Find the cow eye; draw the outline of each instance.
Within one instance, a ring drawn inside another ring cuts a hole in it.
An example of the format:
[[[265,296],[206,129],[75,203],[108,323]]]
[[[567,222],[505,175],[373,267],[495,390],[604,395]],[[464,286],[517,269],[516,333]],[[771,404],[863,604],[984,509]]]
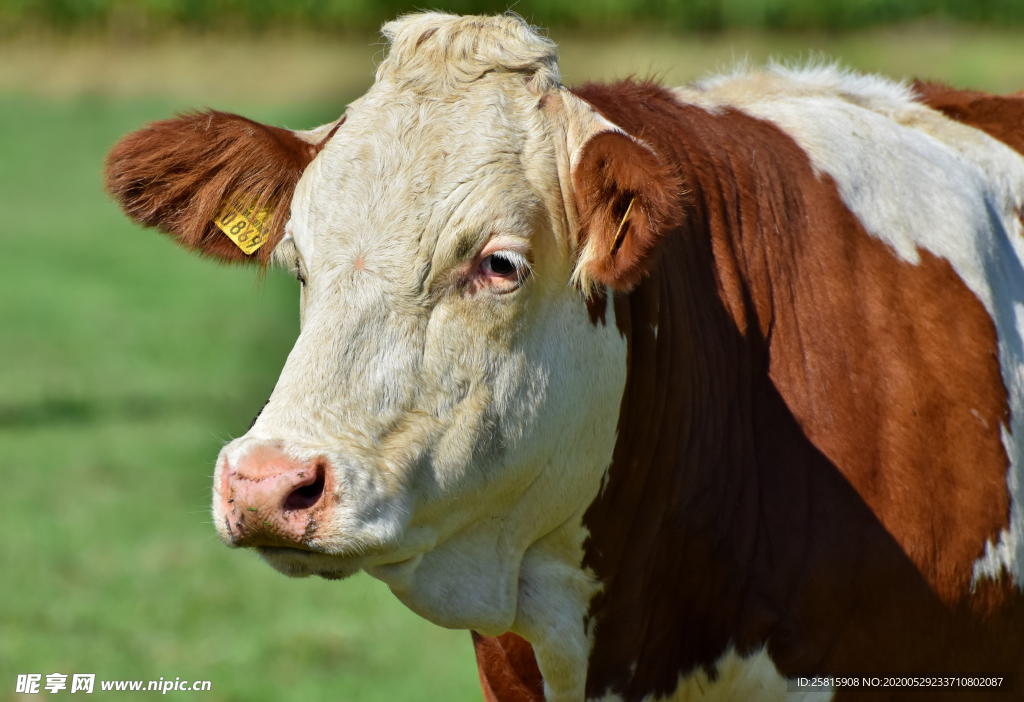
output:
[[[500,276],[508,276],[516,272],[516,267],[514,262],[501,253],[497,253],[489,256],[486,260],[489,267],[492,272]]]
[[[293,272],[299,283],[303,286],[305,286],[307,281],[303,274],[301,265],[300,261],[297,257],[294,264]]]
[[[519,288],[531,272],[529,262],[522,253],[512,250],[501,250],[483,258],[479,265],[478,284],[482,284],[496,292],[511,292]]]

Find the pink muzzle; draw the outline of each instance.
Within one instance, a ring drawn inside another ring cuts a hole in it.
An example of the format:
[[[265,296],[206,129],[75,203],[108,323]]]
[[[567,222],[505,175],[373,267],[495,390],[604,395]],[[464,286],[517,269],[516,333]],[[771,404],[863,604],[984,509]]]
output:
[[[294,460],[274,445],[261,445],[250,450],[236,466],[223,465],[220,481],[220,506],[225,524],[233,545],[242,547],[265,546],[310,549],[309,543],[333,502],[332,472],[327,459],[319,458],[304,462]]]

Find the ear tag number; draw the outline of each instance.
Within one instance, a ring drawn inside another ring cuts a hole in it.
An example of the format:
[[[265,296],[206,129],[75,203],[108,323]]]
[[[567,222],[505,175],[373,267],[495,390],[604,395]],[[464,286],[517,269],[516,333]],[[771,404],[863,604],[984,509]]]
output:
[[[264,209],[253,215],[253,208],[249,207],[243,211],[235,210],[227,202],[214,220],[219,229],[241,249],[245,254],[250,255],[259,249],[267,240],[263,228],[267,219],[270,215],[269,210]]]

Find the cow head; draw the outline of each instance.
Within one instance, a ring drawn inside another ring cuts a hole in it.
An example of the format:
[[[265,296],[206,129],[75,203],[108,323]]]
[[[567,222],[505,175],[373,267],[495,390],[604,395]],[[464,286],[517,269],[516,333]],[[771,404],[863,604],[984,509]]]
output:
[[[611,457],[626,374],[626,346],[606,297],[635,285],[650,264],[659,232],[673,219],[678,180],[647,146],[615,127],[559,84],[554,45],[516,17],[466,18],[422,13],[385,25],[391,51],[377,72],[375,85],[340,120],[310,132],[292,132],[209,111],[151,125],[120,142],[108,160],[108,187],[132,218],[172,234],[182,245],[219,257],[290,266],[301,285],[301,331],[272,396],[248,433],[224,446],[216,466],[213,521],[226,544],[255,548],[273,567],[289,575],[343,578],[361,569],[386,582],[409,607],[438,624],[498,633],[524,624],[545,578],[589,598],[580,565],[583,512],[597,493]],[[221,225],[243,216],[259,227],[233,226],[264,243],[252,253],[228,238]]]

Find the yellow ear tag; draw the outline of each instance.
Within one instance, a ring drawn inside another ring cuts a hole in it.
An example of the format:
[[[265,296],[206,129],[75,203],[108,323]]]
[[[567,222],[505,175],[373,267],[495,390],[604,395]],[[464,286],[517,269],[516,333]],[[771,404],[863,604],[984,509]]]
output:
[[[259,249],[266,241],[266,236],[263,230],[266,221],[270,215],[270,211],[266,209],[261,210],[253,216],[253,208],[249,207],[242,212],[232,208],[228,201],[213,222],[246,254],[250,255]]]

